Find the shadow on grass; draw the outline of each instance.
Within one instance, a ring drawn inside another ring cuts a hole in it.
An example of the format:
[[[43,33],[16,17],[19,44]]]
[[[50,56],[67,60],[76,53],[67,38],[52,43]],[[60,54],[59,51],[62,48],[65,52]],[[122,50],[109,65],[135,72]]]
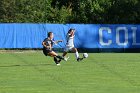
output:
[[[53,64],[33,64],[31,65],[10,65],[0,66],[0,68],[7,67],[18,67],[29,66],[29,67],[34,66],[46,66],[50,65],[51,66],[52,65],[53,67]]]

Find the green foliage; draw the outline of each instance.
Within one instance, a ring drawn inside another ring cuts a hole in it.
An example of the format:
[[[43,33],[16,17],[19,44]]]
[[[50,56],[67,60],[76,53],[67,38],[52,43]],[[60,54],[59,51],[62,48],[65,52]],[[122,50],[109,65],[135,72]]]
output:
[[[69,22],[69,17],[71,14],[71,9],[67,8],[64,6],[62,6],[59,10],[56,6],[56,8],[50,8],[49,13],[46,18],[49,23],[64,23]]]
[[[0,0],[0,22],[9,22],[11,23],[16,22],[25,23],[23,22],[30,23],[102,23],[106,24],[117,23],[139,23],[140,19],[140,1],[138,0]]]
[[[109,23],[137,23],[140,22],[136,19],[140,17],[140,11],[139,13],[140,8],[138,4],[140,3],[140,1],[136,0],[117,0],[113,2],[111,7],[109,8],[108,13],[109,16],[107,17],[110,19]]]

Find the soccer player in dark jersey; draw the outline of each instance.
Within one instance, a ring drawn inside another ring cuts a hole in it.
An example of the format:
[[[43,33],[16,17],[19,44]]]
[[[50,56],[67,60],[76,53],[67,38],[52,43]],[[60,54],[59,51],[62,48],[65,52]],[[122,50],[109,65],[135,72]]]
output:
[[[54,58],[54,60],[57,65],[60,65],[60,61],[64,59],[63,57],[58,55],[57,53],[52,50],[53,44],[55,44],[63,41],[61,40],[55,41],[53,40],[54,36],[52,32],[49,32],[48,35],[48,37],[44,39],[43,43],[42,41],[43,48],[43,52],[45,56],[55,57]]]

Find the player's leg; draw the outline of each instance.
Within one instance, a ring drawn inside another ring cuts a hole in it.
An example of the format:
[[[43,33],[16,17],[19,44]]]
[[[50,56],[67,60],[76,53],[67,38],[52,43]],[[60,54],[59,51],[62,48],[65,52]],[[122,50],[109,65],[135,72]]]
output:
[[[48,54],[53,57],[54,57],[54,60],[57,65],[60,65],[61,60],[64,60],[64,58],[58,55],[58,54],[53,51]],[[57,58],[58,58],[58,59],[57,60]]]
[[[45,49],[43,49],[43,54],[46,56],[48,56],[49,51],[48,51]]]
[[[49,56],[59,58],[57,59],[64,60],[64,58],[53,51],[52,51],[48,53]]]
[[[54,52],[49,53],[49,55],[53,57],[54,57],[54,62],[57,64],[55,65],[60,65],[61,59],[57,59],[56,55],[58,55]]]
[[[65,56],[67,55],[67,54],[69,50],[67,46],[64,50],[63,54],[61,55],[63,56],[65,61],[66,61],[70,58]]]
[[[57,57],[54,57],[54,62],[58,65],[60,65],[60,60],[61,62],[60,58],[58,61]]]
[[[53,51],[50,51],[48,54],[49,56],[54,57],[58,55],[58,54]]]
[[[51,50],[43,49],[43,52],[45,56],[47,56],[54,57],[54,61],[57,65],[61,65],[59,64],[61,60],[61,59],[58,60],[56,56],[58,56],[58,54],[57,54],[53,51]]]
[[[64,51],[62,56],[65,57],[66,56],[68,52]]]
[[[51,53],[52,51],[51,50],[43,49],[43,52],[45,56],[49,56],[54,57],[54,61],[56,64],[60,64],[59,63],[56,57],[55,56],[56,54],[55,53]]]
[[[74,48],[74,47],[70,50],[75,53],[75,58],[76,56],[77,61],[80,61],[84,59],[82,58],[80,58],[79,55],[77,48]]]

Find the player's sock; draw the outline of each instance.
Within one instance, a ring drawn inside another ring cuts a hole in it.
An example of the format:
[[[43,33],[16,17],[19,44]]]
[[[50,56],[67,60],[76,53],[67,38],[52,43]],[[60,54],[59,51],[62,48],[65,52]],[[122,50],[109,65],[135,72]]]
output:
[[[59,59],[58,61],[60,64],[61,60],[61,59]]]
[[[79,57],[79,53],[77,51],[75,54],[76,59],[80,58]]]
[[[77,60],[78,62],[83,60],[83,58],[78,58]]]
[[[56,57],[54,57],[54,61],[56,64],[60,64],[59,63]]]
[[[60,59],[64,60],[64,57],[57,55],[56,57]]]

